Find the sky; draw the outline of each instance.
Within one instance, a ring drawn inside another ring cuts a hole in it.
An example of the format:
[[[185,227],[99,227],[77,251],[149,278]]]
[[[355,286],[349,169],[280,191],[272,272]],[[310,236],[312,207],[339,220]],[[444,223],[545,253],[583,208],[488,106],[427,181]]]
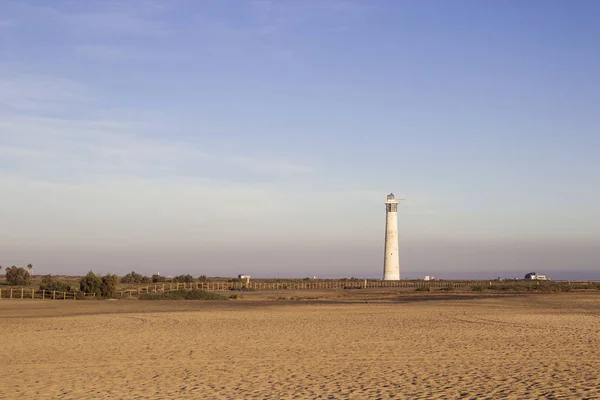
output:
[[[33,264],[37,274],[125,273],[134,270],[143,274],[233,276],[242,273],[259,277],[353,277],[378,278],[382,277],[386,195],[391,192],[403,199],[398,211],[401,277],[479,278],[518,277],[533,271],[558,279],[600,279],[600,112],[600,3],[593,1],[531,1],[261,0],[95,0],[18,1],[0,1],[0,266]]]

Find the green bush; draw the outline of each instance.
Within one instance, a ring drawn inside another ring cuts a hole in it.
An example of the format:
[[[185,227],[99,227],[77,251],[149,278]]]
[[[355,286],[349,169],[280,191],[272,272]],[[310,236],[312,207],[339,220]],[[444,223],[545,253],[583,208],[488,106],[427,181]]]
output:
[[[153,274],[151,279],[152,281],[152,283],[159,283],[166,282],[167,280],[166,278],[157,274]]]
[[[175,290],[161,293],[147,293],[143,294],[138,298],[141,300],[227,300],[227,297],[215,293],[202,290]]]
[[[417,287],[415,291],[420,292],[430,292],[431,290],[429,286],[424,286],[422,287]]]
[[[488,288],[489,290],[500,291],[517,291],[522,290],[516,285],[499,285],[493,284],[495,285],[489,285]]]
[[[438,290],[443,291],[454,291],[454,287],[449,286],[447,287],[442,287]]]
[[[56,278],[51,275],[47,275],[43,277],[39,287],[40,290],[54,291],[65,292],[70,292],[74,289],[69,285],[65,283],[60,281]]]
[[[192,283],[196,280],[190,275],[188,274],[186,275],[180,275],[176,276],[173,278],[173,282],[180,283]]]
[[[120,279],[121,283],[130,284],[152,283],[152,279],[132,271],[132,272],[124,276]]]
[[[31,278],[29,272],[25,268],[13,266],[5,269],[5,279],[8,284],[14,286],[25,286],[29,284]]]
[[[116,290],[116,286],[118,285],[119,281],[119,276],[112,274],[107,274],[101,278],[101,286],[100,288],[101,296],[106,297],[113,297]]]
[[[480,285],[473,285],[472,287],[471,285],[471,290],[474,291],[480,292],[484,290],[484,287]]]
[[[102,280],[90,270],[87,275],[80,280],[80,290],[85,293],[95,293],[97,297],[101,295],[102,287]]]

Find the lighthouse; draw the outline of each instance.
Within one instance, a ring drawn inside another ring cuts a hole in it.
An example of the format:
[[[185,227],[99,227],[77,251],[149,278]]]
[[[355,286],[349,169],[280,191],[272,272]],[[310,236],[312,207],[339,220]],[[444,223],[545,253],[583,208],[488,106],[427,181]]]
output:
[[[383,280],[400,280],[399,256],[398,251],[399,246],[398,241],[397,207],[401,200],[395,198],[393,193],[390,193],[387,197],[385,204],[386,206],[386,223],[385,242],[384,265],[384,269]]]

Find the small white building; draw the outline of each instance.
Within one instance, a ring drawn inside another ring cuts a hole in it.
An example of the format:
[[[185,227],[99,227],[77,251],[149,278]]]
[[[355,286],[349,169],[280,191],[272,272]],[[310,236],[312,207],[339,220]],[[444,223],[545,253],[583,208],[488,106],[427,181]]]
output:
[[[251,276],[242,274],[239,274],[238,277],[239,279],[244,280],[246,285],[249,285],[250,280]]]
[[[546,275],[538,274],[535,272],[531,272],[527,274],[526,274],[524,279],[527,280],[532,280],[543,281],[550,280]]]
[[[431,281],[437,279],[433,276],[425,276],[424,279],[424,281]]]

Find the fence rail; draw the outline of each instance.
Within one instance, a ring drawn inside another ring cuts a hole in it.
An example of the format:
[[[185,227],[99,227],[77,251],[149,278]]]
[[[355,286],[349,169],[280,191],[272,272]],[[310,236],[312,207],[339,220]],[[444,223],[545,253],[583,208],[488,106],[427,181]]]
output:
[[[519,285],[539,285],[539,281],[486,281],[481,280],[475,281],[390,281],[353,279],[349,280],[288,281],[281,282],[263,281],[211,281],[187,283],[168,283],[148,285],[130,289],[116,291],[115,296],[121,298],[138,297],[144,294],[154,294],[177,290],[200,290],[215,291],[248,290],[262,291],[269,290],[320,290],[343,289],[386,288],[420,288],[424,287],[435,288],[468,288],[476,286],[490,286],[499,284],[504,286]],[[21,287],[0,288],[0,299],[35,299],[74,300],[95,297],[95,293],[69,292],[61,291],[39,290]],[[563,284],[572,284],[594,287],[599,282],[583,281],[559,282]]]
[[[19,287],[17,288],[0,288],[0,299],[41,299],[64,300],[74,300],[86,297],[95,297],[95,293],[69,292],[63,291],[39,290],[28,288]]]
[[[397,281],[363,280],[330,280],[286,282],[269,282],[253,281],[249,282],[239,281],[215,281],[184,283],[169,283],[149,285],[116,292],[119,297],[131,297],[149,293],[159,293],[176,290],[199,290],[218,291],[241,290],[304,290],[383,288],[417,288],[421,287],[440,288],[468,288],[475,286],[491,285],[493,281]],[[512,282],[500,282],[505,285]],[[523,280],[515,283],[523,284]]]

